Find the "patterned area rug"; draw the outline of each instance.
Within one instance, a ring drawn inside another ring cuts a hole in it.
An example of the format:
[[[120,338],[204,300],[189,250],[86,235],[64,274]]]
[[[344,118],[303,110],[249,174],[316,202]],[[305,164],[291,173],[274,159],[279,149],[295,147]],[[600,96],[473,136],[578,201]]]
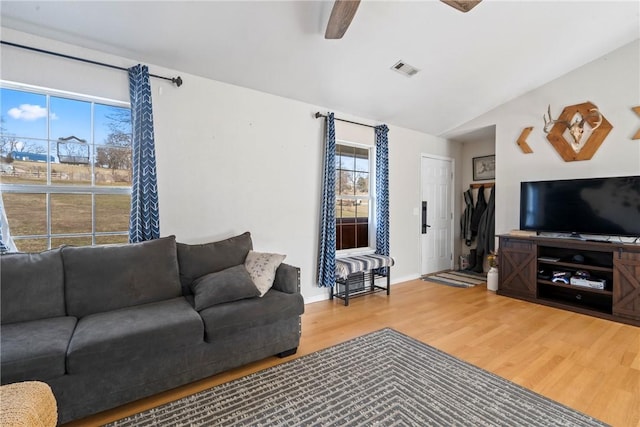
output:
[[[213,388],[110,424],[114,426],[303,426],[551,426],[601,426],[605,424],[460,360],[391,329],[383,329]]]
[[[473,287],[477,285],[486,283],[486,277],[484,274],[463,270],[452,270],[444,272],[438,273],[431,275],[423,276],[422,280],[455,287],[460,287],[464,288]]]

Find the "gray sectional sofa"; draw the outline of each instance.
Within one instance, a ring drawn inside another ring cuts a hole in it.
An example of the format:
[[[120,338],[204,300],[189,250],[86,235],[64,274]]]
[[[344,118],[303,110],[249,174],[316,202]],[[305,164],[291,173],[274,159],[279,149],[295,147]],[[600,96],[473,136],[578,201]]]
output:
[[[57,399],[60,423],[71,421],[263,358],[295,353],[300,337],[300,317],[305,307],[299,291],[299,269],[283,263],[278,266],[272,288],[261,297],[247,282],[248,272],[242,266],[253,247],[249,232],[226,240],[200,245],[178,244],[173,236],[136,244],[78,247],[67,246],[37,254],[5,254],[0,257],[1,291],[1,384],[27,380],[42,380],[50,385]]]

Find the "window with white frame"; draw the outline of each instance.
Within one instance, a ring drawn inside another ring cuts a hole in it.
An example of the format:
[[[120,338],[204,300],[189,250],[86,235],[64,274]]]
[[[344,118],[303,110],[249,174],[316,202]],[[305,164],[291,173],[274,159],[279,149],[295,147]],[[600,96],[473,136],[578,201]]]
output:
[[[67,244],[76,246],[128,242],[128,236],[131,190],[131,117],[128,103],[108,100],[5,82],[1,82],[0,88],[1,123],[0,136],[0,174],[2,197],[11,233],[18,250],[31,253]]]
[[[372,160],[373,147],[340,141],[336,145],[336,250],[345,253],[357,251],[371,250],[375,248],[375,236],[373,222],[373,187],[370,179],[373,171]]]

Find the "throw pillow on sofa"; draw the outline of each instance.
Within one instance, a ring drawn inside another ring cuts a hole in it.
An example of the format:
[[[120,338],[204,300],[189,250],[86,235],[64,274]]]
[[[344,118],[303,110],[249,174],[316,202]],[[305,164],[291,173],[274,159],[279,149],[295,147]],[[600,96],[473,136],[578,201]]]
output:
[[[188,295],[191,291],[190,285],[198,278],[210,273],[218,272],[231,267],[243,264],[249,250],[253,249],[251,235],[248,231],[243,234],[219,241],[202,244],[191,244],[177,243],[177,255],[180,272],[180,278],[184,293]]]
[[[214,305],[255,297],[261,295],[244,265],[238,265],[233,267],[217,272],[207,274],[197,279],[191,284],[191,288],[194,295],[195,309],[199,311]]]
[[[286,255],[267,253],[261,253],[250,250],[246,257],[245,266],[256,287],[260,293],[260,297],[264,296],[268,290],[272,287],[275,277],[277,269],[286,257]]]

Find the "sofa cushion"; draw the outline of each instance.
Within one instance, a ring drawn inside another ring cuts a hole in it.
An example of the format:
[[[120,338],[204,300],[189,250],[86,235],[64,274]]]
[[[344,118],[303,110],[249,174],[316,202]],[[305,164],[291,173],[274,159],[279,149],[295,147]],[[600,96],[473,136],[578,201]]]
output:
[[[239,265],[217,272],[208,274],[195,280],[191,285],[194,296],[195,307],[198,311],[214,305],[259,296],[260,294],[244,265]]]
[[[300,292],[300,269],[289,264],[281,263],[276,272],[276,274],[272,288],[287,293],[295,293]]]
[[[128,364],[145,363],[145,359],[161,357],[164,352],[192,346],[203,342],[204,330],[202,321],[199,315],[183,297],[177,297],[169,300],[141,305],[108,312],[92,314],[79,320],[69,346],[67,361],[67,370],[69,374],[95,372],[106,367],[124,363]]]
[[[245,261],[245,266],[249,274],[260,294],[260,297],[264,296],[268,290],[272,288],[276,274],[277,269],[286,257],[286,255],[249,251]]]
[[[0,255],[0,283],[1,305],[0,312],[1,324],[65,316],[64,281],[63,263],[60,248],[39,253],[13,253]]]
[[[186,294],[190,293],[190,286],[194,280],[207,274],[223,270],[235,266],[243,264],[248,252],[253,248],[251,236],[248,231],[240,235],[235,236],[225,240],[203,244],[198,244],[192,245],[180,243],[177,244],[177,253],[180,271],[180,278],[183,290]]]
[[[175,236],[171,236],[141,243],[78,247],[63,247],[62,252],[65,271],[65,284],[67,308],[68,314],[81,317],[96,313],[164,300],[181,296],[181,290],[178,269]]]
[[[74,317],[65,317],[52,318],[7,324],[3,324],[0,339],[1,380],[3,384],[12,382],[30,380],[40,380],[44,381],[65,375],[65,359],[68,346],[77,321]]]
[[[300,293],[290,294],[271,289],[261,298],[244,299],[231,303],[215,305],[199,312],[203,320],[205,329],[205,338],[207,342],[213,342],[217,339],[231,336],[240,333],[249,328],[269,324],[285,319],[301,315],[304,311],[304,302]]]

